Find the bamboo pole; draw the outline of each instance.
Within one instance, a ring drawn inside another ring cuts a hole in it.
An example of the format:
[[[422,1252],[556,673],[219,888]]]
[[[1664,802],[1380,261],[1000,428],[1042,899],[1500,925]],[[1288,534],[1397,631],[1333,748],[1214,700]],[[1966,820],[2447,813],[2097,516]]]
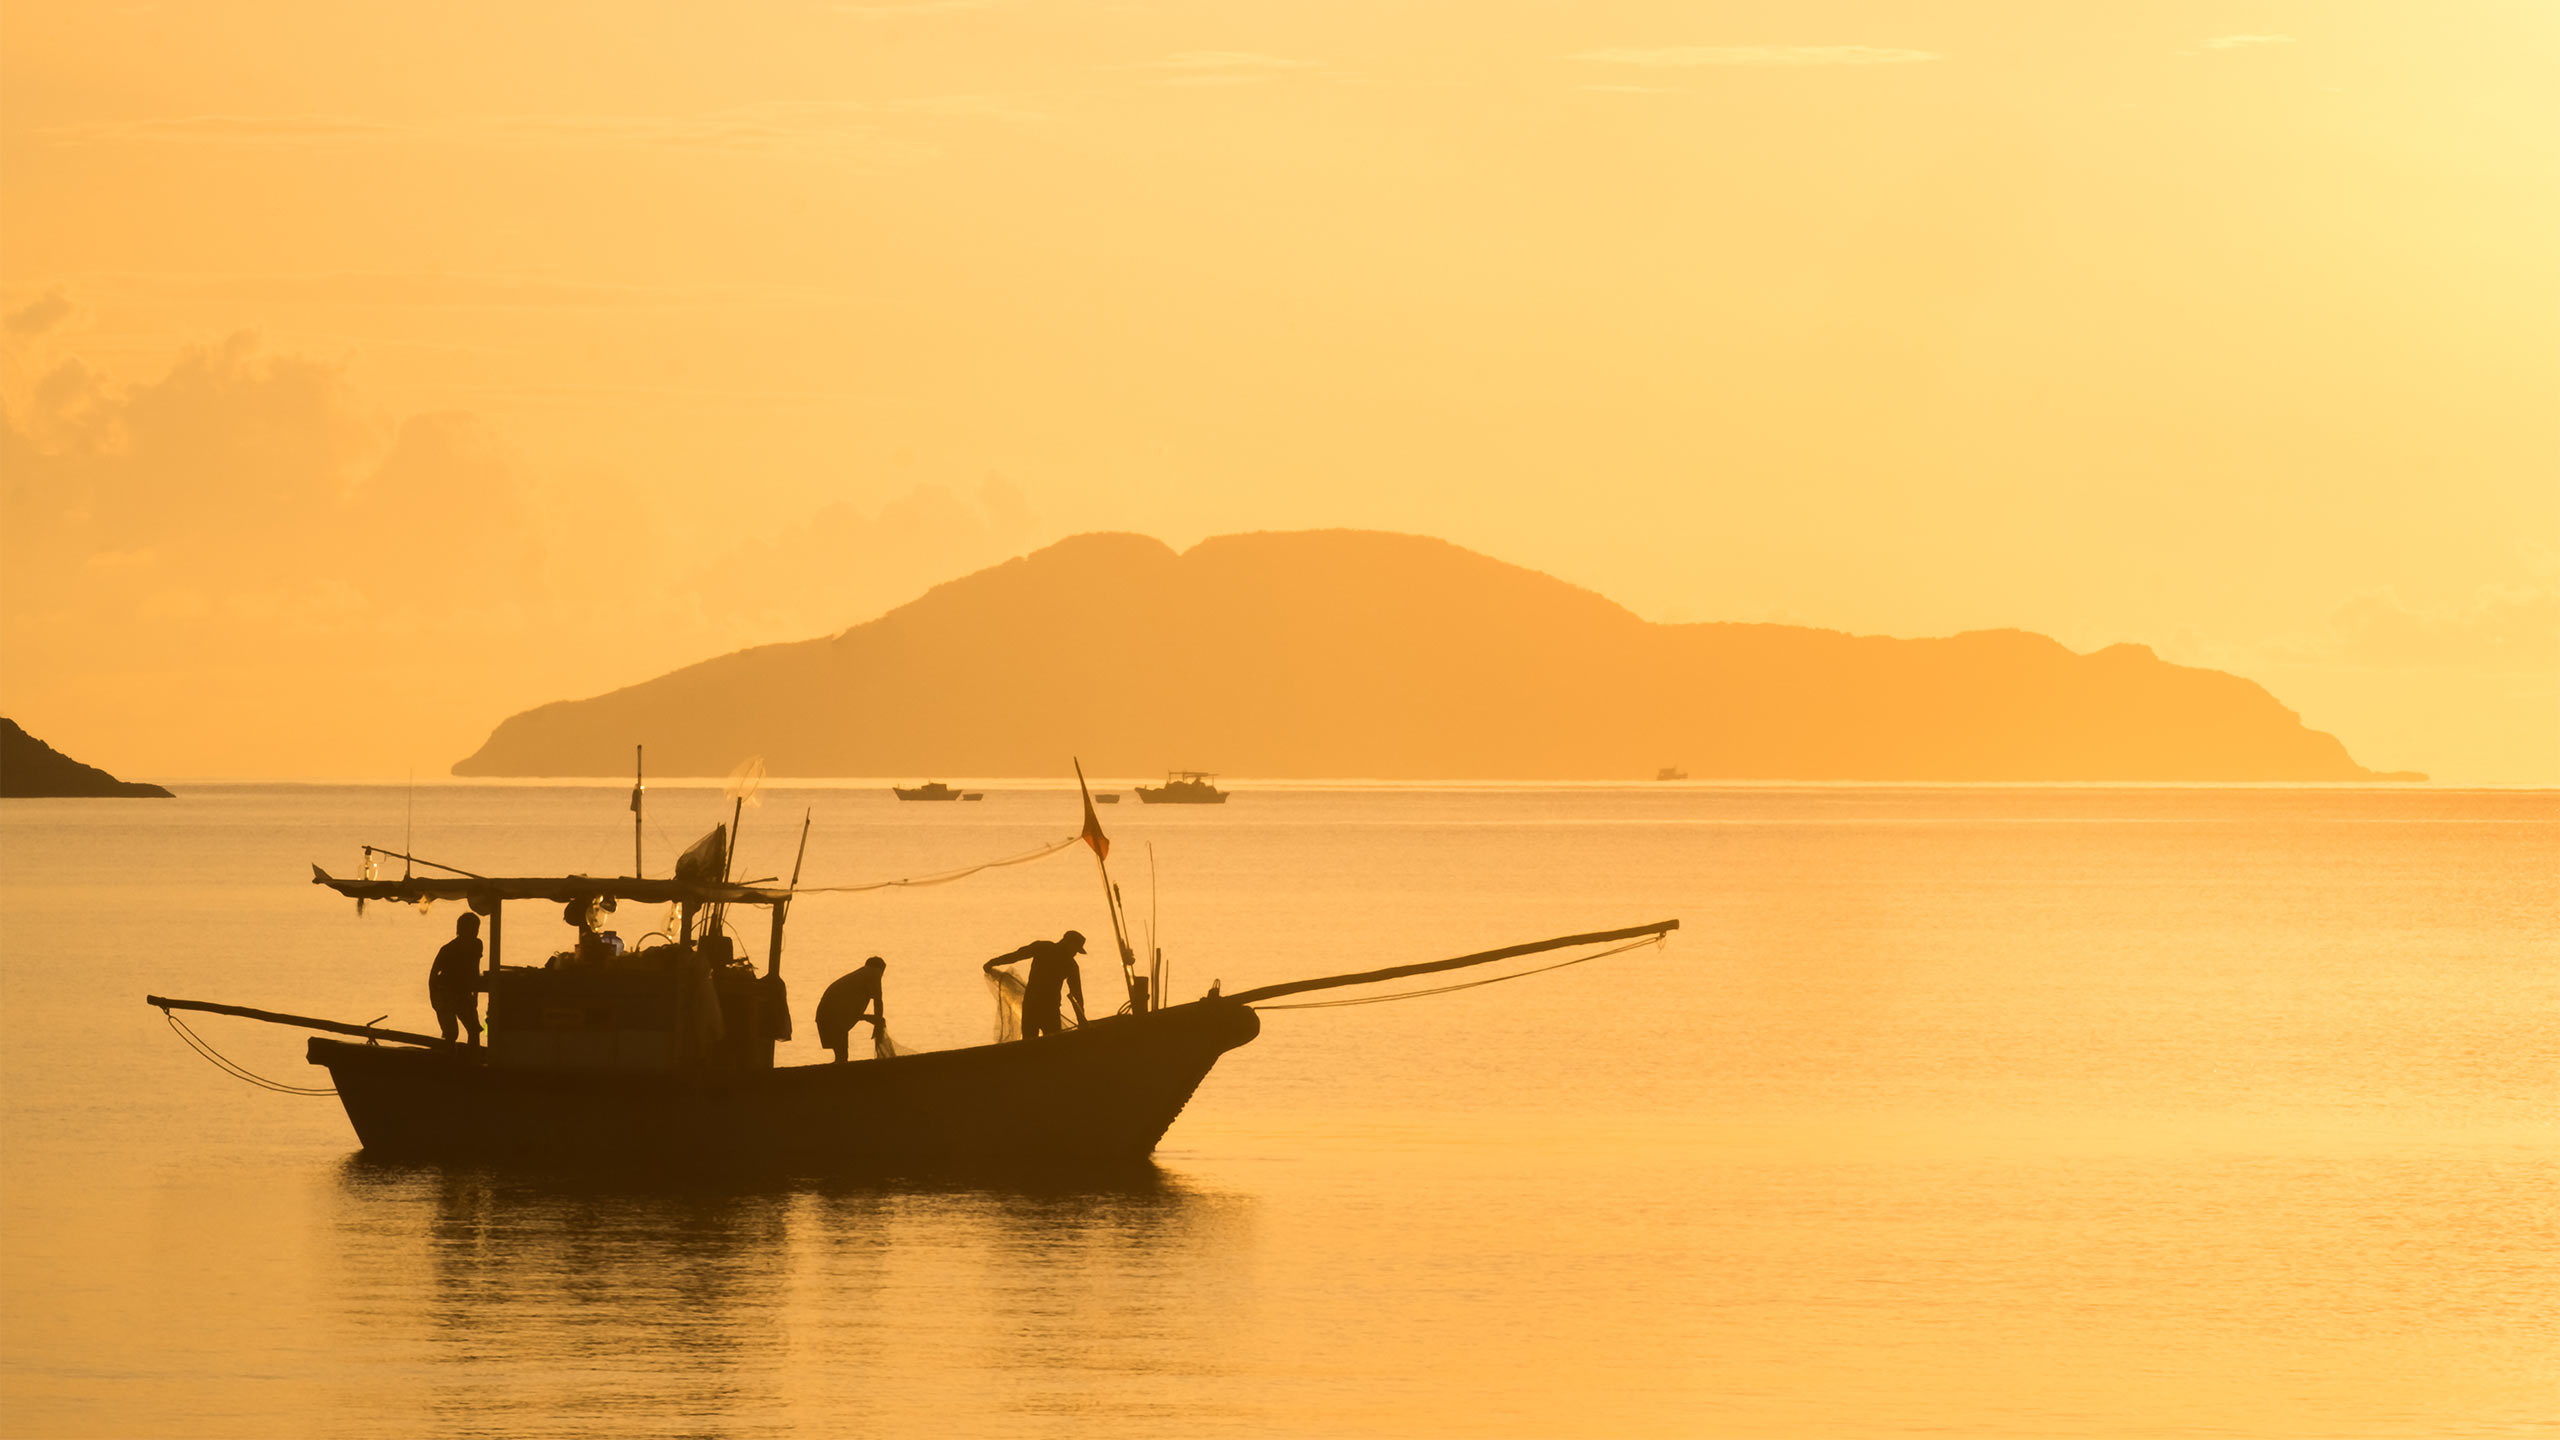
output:
[[[247,1007],[146,995],[146,1003],[164,1011],[185,1010],[247,1018],[263,1022],[377,1040],[385,1039],[422,1046],[452,1048],[456,1043],[432,1036],[365,1025],[352,1024]]]
[[[1565,937],[1502,948],[1439,961],[1403,965],[1362,972],[1279,983],[1241,992],[1224,998],[1244,1004],[1302,992],[1363,984],[1472,966],[1569,947],[1668,934],[1681,926],[1677,918],[1647,925]]]

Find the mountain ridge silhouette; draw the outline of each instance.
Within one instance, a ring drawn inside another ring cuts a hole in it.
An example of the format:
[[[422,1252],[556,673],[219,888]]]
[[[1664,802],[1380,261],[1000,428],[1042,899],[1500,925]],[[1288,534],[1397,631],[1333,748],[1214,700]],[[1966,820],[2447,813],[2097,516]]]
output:
[[[0,716],[0,798],[175,798],[170,791],[156,784],[121,780],[101,769],[73,760],[32,735],[13,720]]]
[[[2250,680],[2169,663],[2131,643],[2079,655],[2048,637],[2010,629],[1910,640],[1774,624],[1649,622],[1595,592],[1428,537],[1335,529],[1214,536],[1182,552],[1141,534],[1086,533],[932,588],[914,600],[834,635],[734,651],[598,697],[549,703],[506,719],[454,774],[590,776],[626,773],[633,743],[647,744],[653,774],[721,775],[752,753],[783,775],[1050,775],[1078,754],[1092,773],[1144,774],[1183,764],[1272,778],[1636,780],[1675,764],[1700,779],[1928,781],[2306,781],[2380,779]]]

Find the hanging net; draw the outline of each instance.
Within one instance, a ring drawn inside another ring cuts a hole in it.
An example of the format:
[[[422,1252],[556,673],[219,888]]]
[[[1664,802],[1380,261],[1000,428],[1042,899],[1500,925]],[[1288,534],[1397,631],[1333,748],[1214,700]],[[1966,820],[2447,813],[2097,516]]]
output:
[[[999,1044],[1023,1039],[1022,1018],[1027,986],[1022,978],[1006,970],[985,971],[989,987],[995,1001],[995,1025],[994,1040]],[[1061,1010],[1060,1023],[1063,1029],[1077,1028],[1077,1022],[1072,1013]]]

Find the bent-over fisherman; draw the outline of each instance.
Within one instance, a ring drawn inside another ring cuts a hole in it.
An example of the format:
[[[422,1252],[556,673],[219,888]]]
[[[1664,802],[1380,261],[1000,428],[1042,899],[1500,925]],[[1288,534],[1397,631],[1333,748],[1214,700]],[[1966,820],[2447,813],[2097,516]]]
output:
[[[1035,941],[986,962],[982,968],[991,974],[1003,966],[1026,959],[1032,962],[1026,979],[1021,1018],[1022,1036],[1025,1040],[1062,1031],[1060,996],[1062,987],[1071,1000],[1078,1025],[1087,1023],[1079,966],[1075,958],[1085,950],[1085,940],[1080,932],[1070,929],[1056,941]]]
[[[479,936],[480,916],[467,912],[457,918],[455,937],[439,949],[432,963],[427,986],[443,1040],[454,1041],[458,1030],[467,1034],[470,1046],[481,1044],[481,1027],[477,1012],[480,963],[484,952]]]
[[[885,1013],[882,984],[886,960],[876,955],[866,960],[862,967],[834,981],[822,995],[814,1016],[821,1044],[832,1051],[838,1064],[849,1060],[849,1036],[854,1026],[867,1020],[872,1024],[875,1046],[885,1034]]]

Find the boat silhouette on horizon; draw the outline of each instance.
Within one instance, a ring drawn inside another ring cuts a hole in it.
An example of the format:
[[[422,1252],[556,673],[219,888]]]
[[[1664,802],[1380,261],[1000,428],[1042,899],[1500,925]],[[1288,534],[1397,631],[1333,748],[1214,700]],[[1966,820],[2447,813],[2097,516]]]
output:
[[[1210,772],[1188,771],[1168,771],[1166,782],[1159,787],[1137,786],[1136,791],[1142,802],[1149,804],[1223,804],[1229,797],[1229,793],[1218,789],[1214,783],[1216,776]]]

